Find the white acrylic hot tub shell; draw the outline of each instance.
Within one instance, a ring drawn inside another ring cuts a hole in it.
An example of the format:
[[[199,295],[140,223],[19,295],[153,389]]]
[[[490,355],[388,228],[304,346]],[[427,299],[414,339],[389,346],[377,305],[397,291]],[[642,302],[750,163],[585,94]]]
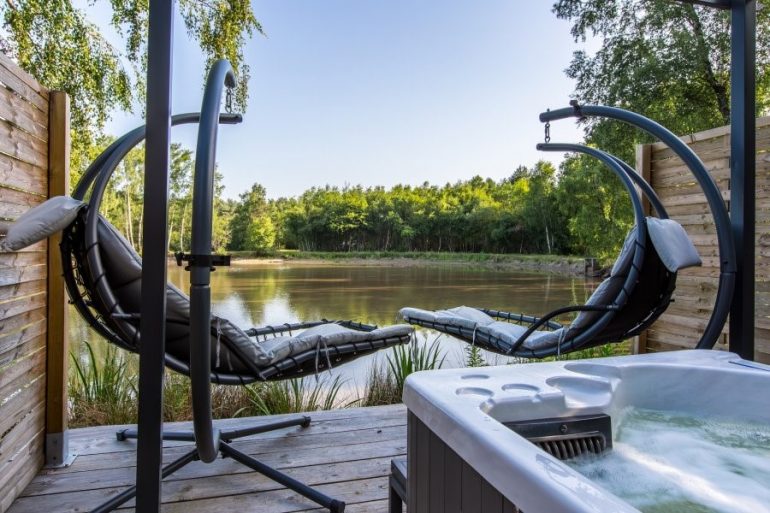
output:
[[[592,512],[597,513],[638,511],[508,429],[500,422],[557,417],[603,412],[616,419],[621,410],[630,406],[770,424],[770,366],[743,361],[736,354],[706,350],[672,352],[599,359],[478,368],[418,372],[406,379],[404,402],[410,411],[511,502],[525,512]]]

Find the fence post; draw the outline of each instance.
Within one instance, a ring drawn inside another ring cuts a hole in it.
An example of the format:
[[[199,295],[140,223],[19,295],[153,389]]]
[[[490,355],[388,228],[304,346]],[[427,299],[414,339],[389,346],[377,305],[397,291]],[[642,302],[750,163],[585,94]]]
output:
[[[73,458],[69,451],[67,424],[67,368],[68,354],[67,301],[62,272],[62,262],[59,247],[62,235],[56,234],[48,240],[47,325],[47,371],[46,394],[46,443],[45,458],[47,466],[67,466]],[[51,91],[49,97],[48,180],[48,197],[69,194],[70,134],[70,104],[68,94],[60,91]]]
[[[641,144],[636,146],[636,155],[635,170],[644,180],[651,184],[651,160],[652,148],[650,144]],[[645,330],[634,338],[632,351],[635,354],[647,353],[647,331]],[[642,194],[642,204],[645,214],[650,214],[651,210],[651,205],[647,197]]]

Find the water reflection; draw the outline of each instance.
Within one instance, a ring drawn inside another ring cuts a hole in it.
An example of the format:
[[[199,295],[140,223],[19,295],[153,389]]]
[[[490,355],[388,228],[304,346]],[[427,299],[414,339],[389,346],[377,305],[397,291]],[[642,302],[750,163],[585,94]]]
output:
[[[219,268],[212,275],[212,299],[214,312],[244,328],[260,325],[319,319],[350,319],[380,325],[394,324],[399,308],[406,306],[435,309],[461,305],[490,307],[510,311],[541,314],[559,307],[583,302],[591,293],[595,283],[578,277],[484,269],[458,265],[438,266],[403,266],[270,263]],[[374,357],[370,355],[333,371],[342,375],[350,387],[361,386]],[[103,354],[104,343],[90,330],[73,310],[70,325],[70,339],[75,347],[78,341],[87,340],[93,343],[98,355]],[[457,366],[463,364],[465,344],[445,336],[441,343],[447,357],[445,366]],[[186,292],[189,287],[189,274],[178,266],[169,266],[169,280]],[[506,362],[498,356],[486,353],[487,361],[492,364]],[[437,334],[425,331],[419,338],[433,340]]]

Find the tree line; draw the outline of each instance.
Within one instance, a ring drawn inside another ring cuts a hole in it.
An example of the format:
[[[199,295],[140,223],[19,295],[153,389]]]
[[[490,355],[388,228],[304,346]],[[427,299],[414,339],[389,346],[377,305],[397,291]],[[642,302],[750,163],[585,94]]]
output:
[[[499,181],[475,176],[470,179],[440,186],[427,183],[418,186],[398,185],[388,189],[381,187],[314,187],[295,197],[269,199],[263,186],[256,184],[236,199],[224,199],[220,173],[216,173],[213,241],[214,251],[248,251],[266,254],[279,248],[309,251],[420,251],[569,254],[608,256],[600,252],[602,239],[611,253],[627,227],[618,225],[617,218],[629,209],[630,203],[625,196],[619,198],[601,191],[614,190],[612,184],[593,183],[593,176],[582,176],[564,165],[560,173],[550,163],[542,161],[529,168],[520,165],[509,177]],[[144,151],[140,147],[130,153],[115,171],[102,203],[102,214],[123,232],[130,243],[141,249]],[[169,251],[189,251],[191,227],[193,152],[175,143],[171,148],[169,219]],[[576,195],[593,207],[577,206]]]

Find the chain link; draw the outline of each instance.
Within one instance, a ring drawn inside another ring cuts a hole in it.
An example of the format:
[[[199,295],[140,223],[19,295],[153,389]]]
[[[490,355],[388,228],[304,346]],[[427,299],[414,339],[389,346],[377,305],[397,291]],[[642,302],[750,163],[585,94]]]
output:
[[[546,122],[545,127],[544,139],[546,144],[550,142],[551,139],[550,134],[550,122]]]
[[[233,88],[231,87],[227,87],[226,94],[225,110],[229,114],[233,113]]]

